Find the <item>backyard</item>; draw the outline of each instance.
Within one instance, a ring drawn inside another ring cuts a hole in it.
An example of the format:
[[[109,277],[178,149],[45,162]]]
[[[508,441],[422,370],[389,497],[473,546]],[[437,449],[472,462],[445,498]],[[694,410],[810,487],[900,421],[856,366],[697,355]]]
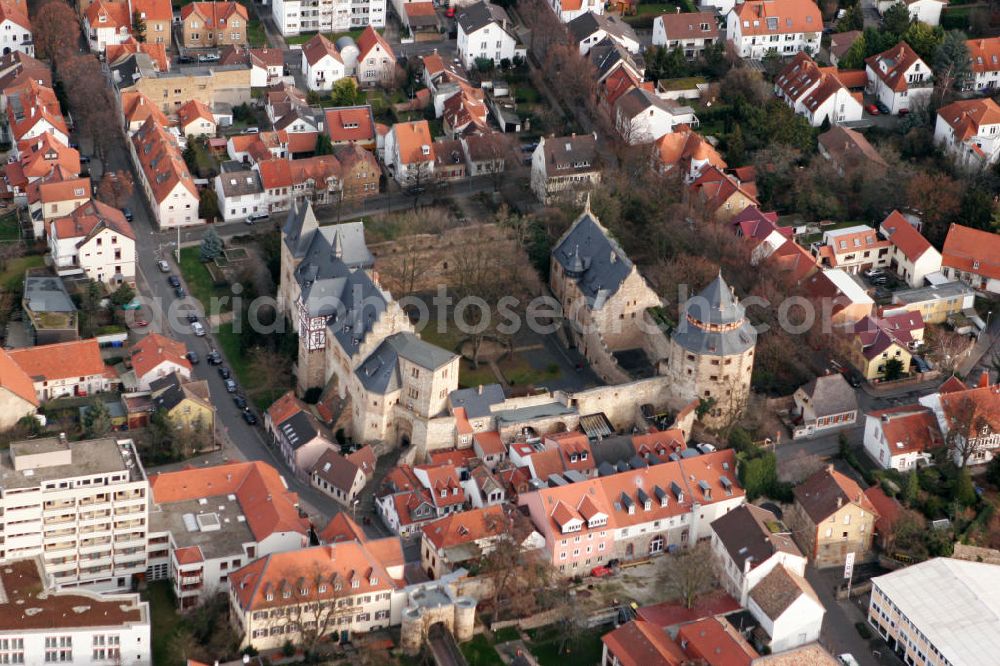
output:
[[[1,215],[0,216],[0,242],[5,241],[16,241],[21,238],[20,229],[17,209]]]
[[[607,626],[581,630],[568,642],[563,653],[560,653],[560,629],[553,625],[525,631],[528,638],[524,645],[541,666],[560,666],[566,663],[578,664],[582,666],[594,666],[600,662],[602,654],[601,636],[608,631]],[[521,639],[521,632],[512,626],[494,632],[492,641],[484,634],[478,634],[471,640],[459,646],[470,666],[500,666],[504,663],[495,646]]]
[[[171,644],[180,631],[182,624],[182,619],[176,609],[173,596],[168,581],[151,582],[143,595],[144,599],[149,602],[151,616],[150,620],[153,663],[166,665],[183,663],[178,659],[173,659],[172,648]]]
[[[364,29],[360,28],[346,32],[334,33],[323,33],[323,36],[332,42],[336,42],[336,40],[344,36],[348,36],[355,40],[360,36]],[[311,32],[287,37],[284,39],[288,45],[300,45],[304,44],[314,37],[318,33]]]
[[[44,266],[44,255],[29,255],[20,257],[8,261],[5,269],[0,275],[0,286],[7,291],[18,291],[22,286],[26,271],[31,268],[38,268]]]

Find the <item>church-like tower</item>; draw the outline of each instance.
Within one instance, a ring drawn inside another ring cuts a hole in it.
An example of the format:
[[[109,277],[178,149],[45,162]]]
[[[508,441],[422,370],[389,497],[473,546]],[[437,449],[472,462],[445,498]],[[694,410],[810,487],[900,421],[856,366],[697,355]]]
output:
[[[757,333],[746,317],[745,311],[720,273],[719,276],[705,289],[682,305],[678,326],[671,336],[667,370],[674,393],[687,400],[699,399],[711,402],[711,408],[702,419],[709,426],[720,427],[739,415],[746,406],[749,394]]]

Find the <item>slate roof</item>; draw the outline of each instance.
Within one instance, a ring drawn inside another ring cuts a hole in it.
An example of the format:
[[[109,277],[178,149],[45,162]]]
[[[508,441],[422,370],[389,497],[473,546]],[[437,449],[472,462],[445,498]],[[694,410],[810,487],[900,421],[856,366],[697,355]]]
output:
[[[840,372],[814,377],[802,388],[809,397],[811,406],[817,418],[845,413],[858,410],[857,394]]]
[[[222,172],[219,176],[225,197],[244,196],[263,193],[263,189],[259,174],[256,170],[250,169],[244,169],[237,171],[226,171],[224,167]]]
[[[343,492],[348,493],[353,485],[359,471],[359,466],[333,449],[327,449],[320,457],[312,468],[312,473]]]
[[[574,40],[578,43],[601,30],[620,39],[625,39],[639,43],[635,32],[631,26],[612,15],[606,14],[596,14],[592,12],[587,12],[568,22],[567,27]]]
[[[602,307],[606,299],[616,293],[633,268],[633,264],[624,251],[597,219],[588,208],[562,237],[553,250],[553,257],[562,267],[568,278],[574,279],[592,309],[598,309]]]
[[[672,338],[685,349],[700,354],[727,355],[743,353],[755,345],[757,333],[753,326],[746,318],[743,306],[739,304],[720,272],[717,278],[701,292],[684,304],[679,325]],[[742,322],[738,327],[728,328],[735,325]]]
[[[491,24],[496,24],[506,31],[510,21],[509,17],[503,8],[488,2],[481,1],[459,10],[455,20],[467,36]]]
[[[790,608],[793,603],[803,595],[807,595],[813,599],[816,604],[820,604],[815,592],[806,580],[789,571],[782,565],[778,565],[750,591],[750,597],[770,619],[776,620]]]
[[[435,370],[450,362],[456,356],[452,353],[421,340],[414,333],[402,332],[387,337],[364,361],[355,372],[367,390],[383,394],[391,392],[400,388],[399,358],[405,359],[425,369]]]
[[[597,70],[597,80],[602,81],[619,66],[627,66],[640,76],[645,72],[643,56],[630,54],[622,45],[611,37],[607,37],[589,50],[586,56]]]
[[[816,525],[827,519],[838,510],[838,498],[842,506],[853,503],[872,513],[876,513],[873,506],[864,496],[861,489],[855,481],[835,470],[831,468],[818,471],[793,489],[795,500],[801,505],[805,512]]]
[[[716,519],[710,524],[739,571],[743,572],[745,563],[749,560],[752,566],[758,566],[780,551],[802,557],[801,552],[792,539],[790,533],[772,512],[754,505],[745,504]]]

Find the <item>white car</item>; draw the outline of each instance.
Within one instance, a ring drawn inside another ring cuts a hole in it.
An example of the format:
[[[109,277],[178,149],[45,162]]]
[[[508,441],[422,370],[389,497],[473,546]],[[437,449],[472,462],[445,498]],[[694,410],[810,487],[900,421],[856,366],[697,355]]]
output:
[[[848,653],[843,653],[845,654],[838,655],[837,659],[845,666],[860,666],[859,662],[854,658],[852,654]]]
[[[714,452],[717,450],[715,446],[711,444],[707,443],[700,443],[696,445],[696,449],[702,454],[706,454]]]
[[[206,332],[204,327],[201,323],[196,321],[191,324],[192,331],[196,336],[201,337],[205,336]]]
[[[163,260],[159,260],[157,263],[159,270],[164,273],[170,273],[170,267],[167,261]]]

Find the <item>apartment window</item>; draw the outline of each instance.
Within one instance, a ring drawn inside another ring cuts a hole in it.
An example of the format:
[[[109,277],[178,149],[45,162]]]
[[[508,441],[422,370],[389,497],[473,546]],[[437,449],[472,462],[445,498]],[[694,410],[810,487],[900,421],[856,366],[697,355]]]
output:
[[[93,636],[93,644],[92,657],[93,661],[109,661],[120,662],[120,639],[118,635],[102,635],[98,634]]]
[[[46,663],[51,663],[68,662],[72,661],[72,637],[68,636],[61,636],[55,637],[49,636],[45,638],[45,655],[44,659]]]
[[[24,638],[5,638],[0,640],[0,663],[7,664],[24,664]]]

